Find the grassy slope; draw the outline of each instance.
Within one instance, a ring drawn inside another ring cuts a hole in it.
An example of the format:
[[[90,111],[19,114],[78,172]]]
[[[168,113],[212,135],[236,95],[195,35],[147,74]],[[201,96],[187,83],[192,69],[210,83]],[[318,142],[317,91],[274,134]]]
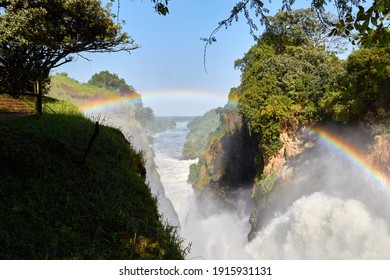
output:
[[[51,80],[50,95],[59,99],[64,100],[70,100],[75,101],[74,104],[78,101],[82,102],[84,99],[88,99],[110,97],[117,96],[120,94],[115,91],[97,87],[92,85],[81,83],[71,78],[66,75],[60,74],[54,75]]]
[[[68,103],[51,100],[45,103],[45,113],[40,117],[33,116],[10,119],[0,119],[0,218],[0,259],[175,259],[183,258],[179,243],[171,229],[163,225],[158,214],[155,200],[139,174],[142,157],[136,153],[118,130],[102,126],[83,166],[81,162],[94,129],[95,125],[80,114],[76,108]]]
[[[141,95],[137,93],[133,93],[126,95],[120,95],[117,91],[110,90],[79,82],[63,74],[57,74],[52,78],[49,96],[62,100],[68,101],[80,107],[82,107],[96,100],[102,101],[120,97],[124,99],[129,98],[141,100]],[[128,125],[133,127],[137,127],[146,131],[152,134],[163,131],[176,126],[174,120],[168,117],[156,117],[151,119],[143,114],[145,110],[141,102],[138,105],[133,107],[127,106],[126,109],[123,113],[128,115],[130,117]],[[115,110],[121,110],[118,106]]]

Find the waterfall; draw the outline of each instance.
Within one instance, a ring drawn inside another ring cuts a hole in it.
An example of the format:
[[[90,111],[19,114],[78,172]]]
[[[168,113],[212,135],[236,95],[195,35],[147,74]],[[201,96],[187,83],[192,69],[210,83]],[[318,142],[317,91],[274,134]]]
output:
[[[154,135],[155,161],[167,196],[171,201],[178,215],[181,227],[180,233],[187,243],[193,244],[188,259],[390,259],[390,202],[389,190],[378,189],[373,186],[365,186],[371,183],[362,179],[359,171],[350,167],[347,162],[330,157],[328,151],[311,162],[314,169],[303,167],[308,174],[322,174],[307,181],[297,180],[287,188],[280,188],[264,205],[264,212],[259,214],[265,221],[252,241],[248,243],[247,236],[250,230],[248,204],[253,203],[246,195],[238,196],[235,209],[222,209],[213,201],[198,200],[191,186],[187,182],[189,166],[197,160],[183,160],[180,155],[188,132],[185,122],[178,122],[176,128]]]

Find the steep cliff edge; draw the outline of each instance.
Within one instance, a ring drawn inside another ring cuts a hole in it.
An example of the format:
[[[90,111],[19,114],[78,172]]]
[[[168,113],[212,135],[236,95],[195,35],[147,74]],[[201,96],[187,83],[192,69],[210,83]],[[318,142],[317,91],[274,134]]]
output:
[[[145,180],[145,171],[143,154],[135,149],[119,130],[87,119],[73,104],[45,97],[43,116],[24,116],[0,118],[0,217],[0,259],[180,259],[184,258],[179,239],[173,227],[169,226],[158,212],[157,201]]]
[[[146,179],[151,189],[152,193],[158,200],[158,205],[159,212],[168,223],[173,226],[179,226],[179,220],[171,202],[165,195],[164,189],[154,161],[154,152],[150,144],[148,134],[157,133],[175,125],[172,120],[165,118],[155,118],[152,109],[143,107],[140,94],[134,93],[128,96],[121,96],[115,91],[101,88],[76,81],[63,74],[58,74],[52,78],[51,89],[49,95],[52,97],[70,102],[78,106],[83,113],[93,120],[97,120],[101,123],[118,128],[137,151],[141,151],[145,160],[144,164],[146,172]]]
[[[258,153],[258,138],[250,135],[248,129],[244,124],[237,108],[225,107],[220,113],[220,122],[219,126],[209,139],[209,142],[203,156],[199,158],[198,164],[191,166],[189,180],[198,191],[213,190],[219,198],[226,198],[230,191],[239,188],[251,186],[256,173],[255,158]]]
[[[186,141],[183,148],[183,159],[194,159],[202,157],[203,154],[208,144],[209,139],[209,135],[213,133],[217,129],[220,124],[220,112],[221,108],[217,108],[211,110],[207,112],[202,116],[197,117],[189,122],[187,126],[190,132],[187,134]]]

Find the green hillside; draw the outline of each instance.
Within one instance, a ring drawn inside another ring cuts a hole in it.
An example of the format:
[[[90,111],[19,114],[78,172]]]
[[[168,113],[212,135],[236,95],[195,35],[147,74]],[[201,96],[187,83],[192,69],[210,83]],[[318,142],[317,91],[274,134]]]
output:
[[[51,78],[51,83],[50,88],[49,95],[54,97],[58,99],[65,100],[73,101],[74,104],[79,105],[83,103],[83,101],[89,100],[97,98],[107,98],[111,97],[120,96],[121,94],[117,91],[96,86],[85,83],[78,82],[67,75],[67,73],[59,73]],[[141,96],[136,93],[132,92],[131,95],[135,95],[139,97]],[[126,96],[123,93],[122,96]]]
[[[109,102],[113,100],[133,100],[133,102],[129,103],[124,108],[116,107],[115,111],[123,110],[120,112],[130,117],[129,119],[128,126],[136,127],[150,133],[156,133],[166,130],[175,126],[175,122],[171,118],[165,117],[156,117],[151,108],[142,106],[142,95],[136,92],[131,92],[124,94],[117,91],[96,86],[85,83],[81,83],[71,78],[65,73],[59,73],[52,77],[49,96],[62,100],[68,101],[76,105],[80,108],[86,107],[90,104],[98,100],[101,103]]]
[[[183,259],[183,252],[174,230],[163,224],[157,210],[156,202],[144,180],[143,156],[134,150],[122,134],[116,129],[96,124],[84,117],[76,107],[66,102],[47,98],[44,104],[44,113],[41,117],[33,116],[14,118],[0,118],[0,189],[1,193],[0,200],[0,259]]]

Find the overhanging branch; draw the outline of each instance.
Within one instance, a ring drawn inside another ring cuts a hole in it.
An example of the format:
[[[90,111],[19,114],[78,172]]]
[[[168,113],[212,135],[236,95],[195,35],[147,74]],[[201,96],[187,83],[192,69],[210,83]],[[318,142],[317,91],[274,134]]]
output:
[[[207,60],[207,49],[211,44],[216,42],[217,40],[215,36],[222,27],[226,28],[231,25],[234,21],[238,21],[240,13],[243,13],[247,21],[249,27],[249,31],[255,40],[259,39],[255,34],[258,28],[251,17],[249,10],[254,10],[256,17],[261,17],[260,23],[263,24],[266,17],[265,13],[268,13],[270,10],[263,8],[263,1],[257,0],[244,0],[246,1],[241,1],[236,4],[233,8],[231,12],[229,17],[219,22],[217,27],[213,30],[209,36],[205,38],[200,39],[205,42],[203,58],[203,64],[205,72],[207,73],[206,58]]]

